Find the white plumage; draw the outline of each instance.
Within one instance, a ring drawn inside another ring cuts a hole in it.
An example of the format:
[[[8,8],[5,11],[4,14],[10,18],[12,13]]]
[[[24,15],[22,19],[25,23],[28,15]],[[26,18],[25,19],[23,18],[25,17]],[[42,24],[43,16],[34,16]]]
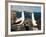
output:
[[[16,21],[17,22],[22,21],[18,24],[16,25],[21,25],[24,21],[24,11],[22,11],[22,15],[20,19],[19,17]]]
[[[32,20],[33,26],[37,26],[36,21],[34,17],[34,13],[32,11]]]

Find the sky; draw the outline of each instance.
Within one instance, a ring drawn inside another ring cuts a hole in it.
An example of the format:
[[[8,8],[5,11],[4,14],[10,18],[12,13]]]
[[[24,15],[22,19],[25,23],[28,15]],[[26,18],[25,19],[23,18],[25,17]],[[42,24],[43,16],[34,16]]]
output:
[[[12,5],[11,8],[11,10],[16,11],[14,10],[22,12],[20,11],[24,10],[22,11],[33,12],[41,12],[41,7],[39,6],[24,6],[16,5]]]

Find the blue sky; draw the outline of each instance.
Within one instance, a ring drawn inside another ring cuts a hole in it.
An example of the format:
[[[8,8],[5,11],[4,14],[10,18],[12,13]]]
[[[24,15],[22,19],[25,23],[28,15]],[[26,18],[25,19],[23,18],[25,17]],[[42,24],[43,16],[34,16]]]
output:
[[[12,5],[11,8],[11,10],[16,11],[14,10],[19,11],[21,11],[24,10],[22,11],[33,12],[31,11],[36,12],[41,12],[41,7],[39,6],[22,6],[16,5]]]

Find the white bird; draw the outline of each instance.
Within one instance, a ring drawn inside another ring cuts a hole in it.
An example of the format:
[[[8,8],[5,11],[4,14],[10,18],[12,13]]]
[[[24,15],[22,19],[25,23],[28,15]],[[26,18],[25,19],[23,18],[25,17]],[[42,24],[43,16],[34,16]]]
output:
[[[24,11],[22,11],[22,15],[21,18],[18,18],[15,22],[17,23],[17,22],[20,22],[20,23],[17,24],[17,25],[21,25],[24,22]],[[21,22],[20,22],[21,21]]]
[[[34,13],[32,11],[32,20],[33,26],[37,26],[36,21],[34,17]]]

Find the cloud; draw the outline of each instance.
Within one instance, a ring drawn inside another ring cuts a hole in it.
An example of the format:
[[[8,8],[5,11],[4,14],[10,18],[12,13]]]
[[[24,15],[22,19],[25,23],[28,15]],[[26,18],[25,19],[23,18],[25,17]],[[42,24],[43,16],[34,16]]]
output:
[[[39,6],[22,6],[16,5],[12,5],[11,8],[11,10],[16,11],[14,10],[18,11],[22,11],[23,9],[23,11],[32,12],[41,12],[41,7]]]

